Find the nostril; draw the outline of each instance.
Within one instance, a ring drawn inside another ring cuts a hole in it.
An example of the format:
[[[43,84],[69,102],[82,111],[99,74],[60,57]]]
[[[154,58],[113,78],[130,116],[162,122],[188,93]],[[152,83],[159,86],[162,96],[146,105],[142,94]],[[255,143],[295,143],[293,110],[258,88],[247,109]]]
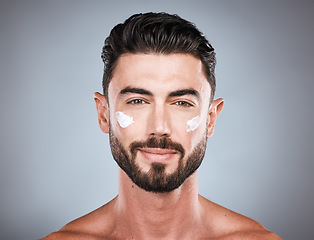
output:
[[[166,133],[162,134],[162,137],[166,137],[169,136],[169,133]]]

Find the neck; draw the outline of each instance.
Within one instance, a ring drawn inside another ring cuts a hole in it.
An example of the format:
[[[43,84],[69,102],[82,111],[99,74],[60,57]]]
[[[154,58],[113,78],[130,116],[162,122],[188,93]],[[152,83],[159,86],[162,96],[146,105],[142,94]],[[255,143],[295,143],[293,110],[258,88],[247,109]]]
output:
[[[135,239],[153,239],[153,237],[166,237],[169,239],[183,239],[183,233],[186,237],[189,233],[185,230],[197,229],[192,227],[193,226],[201,223],[199,200],[198,199],[197,172],[196,172],[191,176],[177,189],[169,193],[155,193],[147,192],[135,185],[124,172],[120,168],[119,173],[119,194],[116,200],[116,209],[118,213],[119,220],[126,231],[134,236]]]

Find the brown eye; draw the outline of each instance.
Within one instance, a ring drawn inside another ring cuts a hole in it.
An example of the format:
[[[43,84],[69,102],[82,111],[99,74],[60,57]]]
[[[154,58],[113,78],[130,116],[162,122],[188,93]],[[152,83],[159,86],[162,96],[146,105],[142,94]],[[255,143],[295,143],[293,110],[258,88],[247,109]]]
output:
[[[184,107],[192,107],[193,105],[185,101],[179,101],[175,103],[176,105]]]
[[[132,100],[126,103],[129,104],[138,105],[146,103],[144,102],[146,101],[139,99],[136,99]]]

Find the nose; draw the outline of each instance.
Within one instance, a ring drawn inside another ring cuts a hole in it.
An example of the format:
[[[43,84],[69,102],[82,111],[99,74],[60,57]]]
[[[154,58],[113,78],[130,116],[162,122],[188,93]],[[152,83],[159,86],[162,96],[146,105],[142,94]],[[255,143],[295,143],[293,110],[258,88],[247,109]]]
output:
[[[152,110],[151,117],[148,122],[148,131],[149,135],[157,137],[169,137],[171,134],[171,122],[170,115],[165,107],[159,107],[155,106]]]

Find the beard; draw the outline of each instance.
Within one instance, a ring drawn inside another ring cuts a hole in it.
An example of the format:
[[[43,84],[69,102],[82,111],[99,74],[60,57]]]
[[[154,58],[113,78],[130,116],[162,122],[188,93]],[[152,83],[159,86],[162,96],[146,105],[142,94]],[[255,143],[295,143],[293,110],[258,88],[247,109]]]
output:
[[[129,149],[130,155],[118,139],[110,128],[109,133],[110,145],[113,157],[119,166],[137,186],[149,192],[160,193],[170,192],[182,185],[184,181],[196,171],[201,164],[204,157],[207,141],[206,134],[187,157],[185,157],[185,151],[182,145],[174,142],[169,138],[165,137],[161,138],[152,137],[146,141],[136,141],[130,144]],[[171,173],[166,173],[166,164],[162,163],[152,163],[149,171],[147,172],[143,171],[136,161],[136,156],[139,148],[158,148],[175,150],[180,153],[180,156],[177,168]]]

